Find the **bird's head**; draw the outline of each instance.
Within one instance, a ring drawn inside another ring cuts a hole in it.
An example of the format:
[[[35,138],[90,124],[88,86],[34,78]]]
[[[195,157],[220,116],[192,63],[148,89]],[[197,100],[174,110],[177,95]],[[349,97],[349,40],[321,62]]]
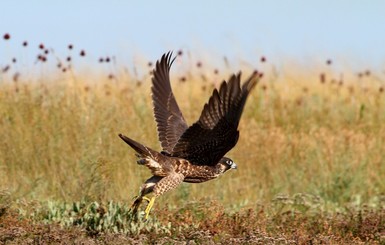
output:
[[[226,172],[228,170],[233,169],[237,169],[237,166],[235,162],[229,158],[225,157],[224,157],[219,161],[218,166],[219,168],[222,173]]]

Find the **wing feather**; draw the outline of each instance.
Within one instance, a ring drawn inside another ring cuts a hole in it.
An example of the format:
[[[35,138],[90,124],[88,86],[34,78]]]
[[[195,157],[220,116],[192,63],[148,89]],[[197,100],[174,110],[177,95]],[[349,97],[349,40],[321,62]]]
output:
[[[180,138],[171,152],[172,156],[184,158],[197,165],[214,165],[231,149],[235,146],[239,138],[238,125],[247,98],[250,92],[258,82],[257,75],[255,73],[240,87],[241,73],[231,76],[228,82],[223,81],[219,89],[215,89],[209,100],[205,105],[200,116],[199,120],[186,130]]]
[[[157,61],[152,80],[152,97],[154,109],[154,114],[157,125],[159,140],[164,151],[170,153],[181,136],[188,127],[176,101],[171,88],[169,74],[170,68],[175,58],[172,60],[172,51],[162,56],[160,61]]]

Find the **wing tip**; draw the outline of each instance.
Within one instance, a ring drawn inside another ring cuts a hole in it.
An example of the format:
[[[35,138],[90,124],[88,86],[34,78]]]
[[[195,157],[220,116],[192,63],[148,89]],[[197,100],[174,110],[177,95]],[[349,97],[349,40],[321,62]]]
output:
[[[155,71],[160,69],[164,66],[166,66],[169,71],[171,67],[176,58],[176,55],[173,59],[173,51],[171,50],[165,53],[161,56],[160,60],[157,61],[156,64],[154,71],[155,73]]]
[[[173,59],[173,51],[168,51],[161,56],[161,58],[156,61],[155,67],[152,72],[153,76],[152,77],[152,88],[161,84],[164,84],[164,82],[170,81],[169,73],[172,65],[176,58],[176,55]],[[155,82],[157,81],[162,81],[160,82]]]
[[[242,88],[250,92],[259,82],[262,76],[262,72],[261,74],[258,70],[254,70],[250,76],[243,85]]]

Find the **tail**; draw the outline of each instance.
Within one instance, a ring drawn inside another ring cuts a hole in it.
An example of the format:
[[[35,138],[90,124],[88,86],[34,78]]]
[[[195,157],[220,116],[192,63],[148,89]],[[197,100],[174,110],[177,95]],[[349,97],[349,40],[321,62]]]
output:
[[[143,165],[144,165],[149,168],[154,176],[159,176],[163,177],[173,170],[172,165],[169,164],[166,156],[129,138],[128,137],[121,134],[118,136],[137,152],[140,158],[137,162],[138,164]],[[137,199],[136,205],[140,205],[141,199]]]
[[[119,134],[119,137],[124,141],[137,152],[140,156],[145,157],[153,157],[159,154],[159,153],[154,150],[143,145],[133,140],[122,134]]]

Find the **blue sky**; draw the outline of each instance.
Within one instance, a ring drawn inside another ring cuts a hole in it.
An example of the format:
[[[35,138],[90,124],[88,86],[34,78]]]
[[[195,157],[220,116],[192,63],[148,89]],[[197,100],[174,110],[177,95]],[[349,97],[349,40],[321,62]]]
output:
[[[385,62],[385,1],[360,1],[356,0],[346,1],[301,1],[297,0],[285,1],[229,1],[225,0],[199,1],[119,1],[115,0],[103,1],[75,0],[59,1],[2,1],[0,19],[0,34],[10,33],[12,38],[8,41],[0,40],[0,65],[4,65],[13,56],[17,56],[24,52],[21,46],[22,41],[28,40],[32,49],[42,42],[47,46],[54,48],[59,55],[65,55],[67,45],[72,42],[77,49],[84,48],[88,54],[87,58],[95,60],[102,55],[114,55],[123,62],[131,62],[134,55],[141,55],[151,60],[159,58],[161,54],[169,50],[187,49],[197,56],[229,57],[231,60],[241,58],[253,62],[263,54],[276,64],[286,59],[292,59],[306,63],[310,60],[343,59],[351,65],[359,67],[363,65],[383,69]],[[28,51],[30,56],[34,55],[33,51]]]

